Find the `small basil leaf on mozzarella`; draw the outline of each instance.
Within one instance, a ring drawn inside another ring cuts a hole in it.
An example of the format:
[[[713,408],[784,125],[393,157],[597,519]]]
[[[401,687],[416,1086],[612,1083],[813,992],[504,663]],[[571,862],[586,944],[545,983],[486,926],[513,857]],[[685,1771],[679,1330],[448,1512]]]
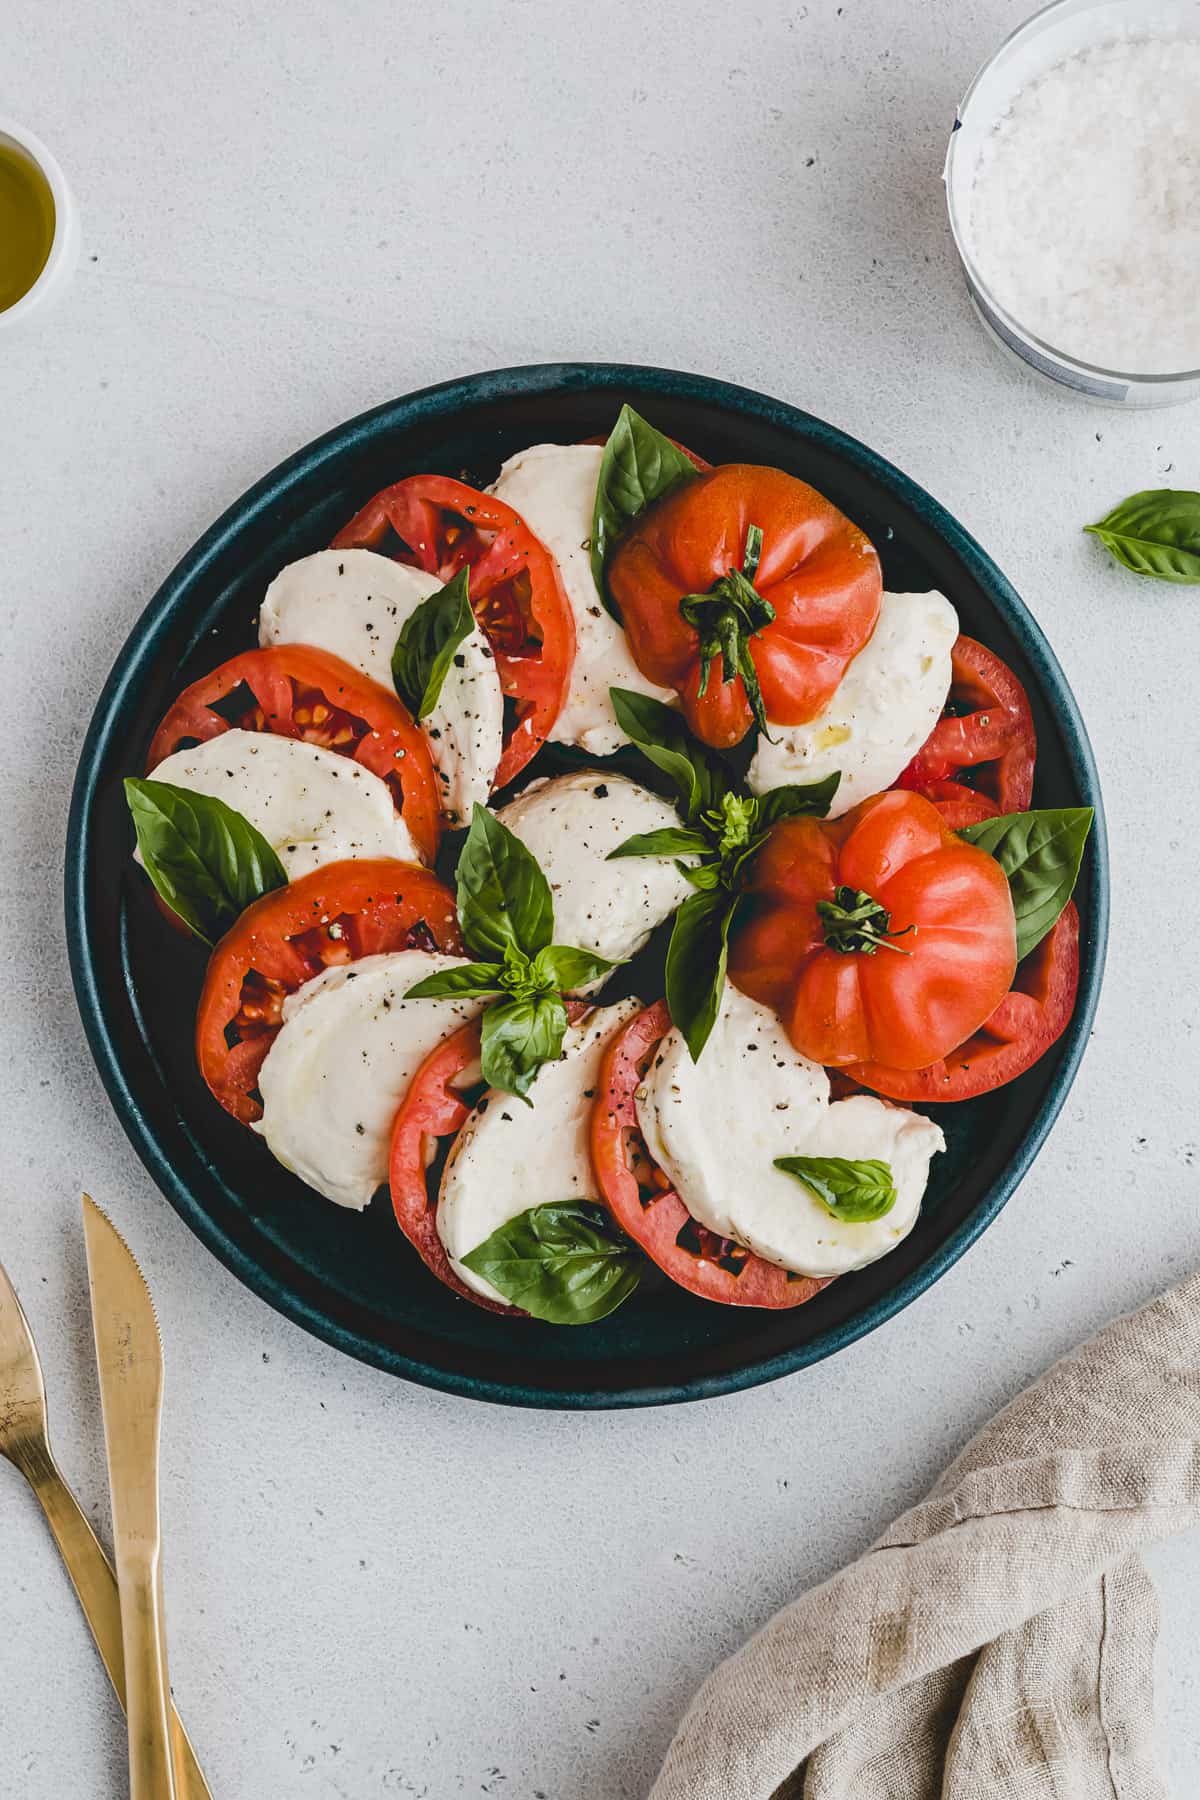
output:
[[[419,607],[442,589],[438,578],[365,549],[320,551],[285,567],[267,589],[259,615],[260,644],[304,643],[332,652],[393,692],[392,654],[402,629]],[[451,654],[436,702],[421,722],[437,772],[443,809],[454,823],[466,819],[474,802],[487,799],[500,758],[503,732],[503,699],[493,654],[481,629],[473,623]]]
[[[605,1206],[586,1202],[545,1202],[504,1223],[482,1244],[462,1257],[464,1266],[486,1280],[513,1305],[546,1323],[569,1325],[593,1323],[611,1314],[636,1290],[645,1264],[636,1246],[617,1229]]]
[[[283,1002],[283,1023],[258,1076],[264,1116],[255,1126],[281,1164],[336,1204],[361,1211],[387,1177],[390,1135],[397,1108],[421,1063],[452,1031],[478,1015],[483,1000],[468,995],[413,1000],[407,993],[420,975],[464,967],[462,960],[417,949],[376,955],[326,969]]]
[[[625,403],[602,451],[595,488],[590,546],[590,558],[594,583],[612,614],[617,616],[605,579],[605,565],[620,539],[629,531],[646,508],[697,476],[697,469],[685,452]]]
[[[290,880],[331,862],[368,857],[389,857],[420,862],[416,846],[385,781],[353,759],[324,748],[267,732],[234,729],[166,757],[154,770],[152,780],[225,802],[247,818],[273,848]]]
[[[270,843],[245,816],[215,797],[157,780],[125,779],[124,790],[137,835],[136,859],[141,863],[162,900],[203,941],[213,945],[247,905],[287,882],[287,873]]]
[[[469,599],[469,571],[463,567],[446,586],[433,593],[412,612],[402,626],[392,652],[391,667],[395,688],[418,721],[424,721],[435,709],[458,648],[477,628]]]
[[[865,1222],[884,1217],[895,1206],[896,1194],[889,1163],[875,1159],[856,1161],[841,1157],[791,1156],[775,1158],[775,1168],[794,1176],[821,1200],[833,1217],[850,1222]]]
[[[532,1091],[534,1105],[531,1110],[500,1091],[485,1095],[453,1141],[442,1175],[437,1213],[437,1229],[454,1268],[467,1285],[490,1299],[505,1302],[509,1297],[463,1259],[529,1208],[532,1201],[596,1202],[600,1197],[590,1157],[589,1123],[603,1052],[614,1034],[641,1009],[641,1002],[633,998],[611,1007],[596,1008],[583,1022],[566,1030],[559,1059],[541,1067]]]
[[[860,1268],[888,1253],[908,1234],[918,1217],[932,1156],[945,1147],[941,1129],[922,1116],[865,1094],[830,1103],[827,1073],[795,1050],[774,1013],[728,986],[703,1059],[693,1063],[681,1033],[673,1029],[659,1046],[636,1097],[639,1123],[650,1152],[698,1222],[792,1272],[820,1278]],[[887,1163],[896,1198],[884,1215],[858,1221],[833,1215],[824,1201],[776,1165],[779,1157]]]
[[[521,452],[506,462],[490,491],[512,506],[555,558],[574,620],[576,645],[568,697],[549,733],[551,741],[575,745],[592,755],[610,755],[628,741],[617,723],[608,691],[614,685],[670,701],[675,695],[645,679],[634,661],[623,629],[605,610],[593,577],[589,551],[595,493],[604,450],[598,446],[541,444]]]
[[[873,636],[851,662],[827,706],[814,718],[800,725],[773,725],[774,742],[760,738],[748,775],[749,787],[758,795],[787,783],[818,781],[840,771],[841,779],[828,810],[831,817],[839,817],[861,801],[890,787],[925,741],[943,709],[951,684],[951,650],[959,631],[954,607],[939,593],[884,593]]]
[[[607,859],[631,836],[678,825],[678,817],[672,805],[624,776],[584,770],[572,775],[534,782],[498,813],[505,826],[531,851],[548,882],[553,899],[555,944],[579,948],[615,964],[629,960],[646,942],[654,928],[671,915],[691,891],[687,878],[671,861],[614,862]]]

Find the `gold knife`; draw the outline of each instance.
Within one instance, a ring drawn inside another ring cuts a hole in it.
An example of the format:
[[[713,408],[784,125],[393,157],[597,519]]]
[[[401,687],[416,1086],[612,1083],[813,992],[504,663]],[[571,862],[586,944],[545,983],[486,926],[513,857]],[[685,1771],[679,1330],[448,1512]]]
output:
[[[45,1390],[33,1334],[4,1266],[0,1263],[0,1451],[28,1480],[45,1513],[122,1709],[126,1701],[119,1592],[111,1566],[85,1514],[58,1469],[50,1442]],[[177,1740],[176,1779],[180,1800],[213,1800],[182,1723],[176,1713],[171,1722]]]
[[[128,1247],[102,1210],[84,1193],[83,1214],[94,1332],[110,1484],[115,1564],[120,1591],[130,1771],[130,1800],[176,1800],[162,1588],[158,1469],[163,1367],[157,1322],[147,1285]]]

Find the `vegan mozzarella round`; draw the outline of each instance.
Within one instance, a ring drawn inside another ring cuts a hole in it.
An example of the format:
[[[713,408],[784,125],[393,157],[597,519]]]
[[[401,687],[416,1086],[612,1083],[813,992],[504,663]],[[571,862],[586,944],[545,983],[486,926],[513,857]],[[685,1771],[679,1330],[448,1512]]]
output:
[[[391,655],[403,625],[418,606],[442,585],[436,577],[363,549],[321,551],[286,566],[268,587],[259,615],[260,644],[303,643],[331,652],[393,692]],[[467,820],[474,801],[487,801],[502,750],[503,698],[492,652],[478,625],[458,647],[434,709],[421,721],[438,777],[442,809],[454,823]]]
[[[630,999],[610,1007],[596,1008],[581,1024],[568,1028],[559,1060],[541,1067],[530,1091],[531,1107],[513,1095],[490,1089],[460,1130],[443,1170],[437,1214],[438,1233],[457,1274],[473,1291],[505,1304],[504,1296],[460,1260],[512,1219],[540,1203],[597,1200],[599,1192],[590,1157],[589,1122],[604,1049],[621,1026],[642,1009],[640,1000]]]
[[[603,450],[602,446],[541,444],[519,453],[505,463],[491,491],[516,510],[555,558],[575,621],[576,650],[568,698],[549,735],[552,741],[579,746],[591,755],[610,755],[628,741],[617,724],[608,691],[614,685],[673,703],[675,694],[648,681],[635,664],[624,631],[603,605],[591,573],[590,546],[594,501]]]
[[[351,758],[323,748],[270,733],[235,729],[170,755],[153,768],[151,779],[219,799],[249,820],[271,844],[291,880],[335,861],[384,856],[420,862],[420,855],[383,779]]]
[[[454,1030],[477,1015],[484,1002],[471,998],[405,999],[406,991],[426,976],[461,964],[465,959],[415,949],[376,955],[328,968],[283,1001],[283,1024],[258,1076],[264,1116],[255,1126],[278,1161],[334,1203],[361,1211],[387,1177],[391,1131],[398,1106],[421,1062]]]
[[[660,1045],[637,1096],[638,1119],[649,1151],[669,1177],[690,1213],[703,1225],[789,1270],[813,1277],[832,1276],[862,1267],[888,1253],[908,1234],[917,1220],[933,1154],[945,1148],[941,1129],[922,1116],[865,1094],[830,1103],[826,1071],[796,1052],[774,1013],[727,985],[718,1019],[698,1063],[693,1062],[679,1031],[672,1030]],[[890,1165],[897,1198],[889,1212],[875,1221],[850,1223],[839,1220],[795,1177],[773,1167],[776,1157],[800,1155],[883,1161]]]
[[[666,827],[679,827],[679,815],[665,800],[623,776],[597,770],[534,782],[497,815],[533,854],[551,886],[554,908],[554,942],[587,949],[615,963],[627,961],[645,944],[654,928],[670,915],[693,890],[671,857],[605,859],[630,836]]]
[[[792,726],[771,724],[772,743],[762,735],[747,777],[752,791],[760,794],[783,784],[815,782],[838,770],[842,777],[828,816],[837,817],[893,783],[925,741],[941,713],[951,685],[951,650],[959,630],[956,611],[940,592],[883,594],[879,618],[869,641],[852,660],[826,708],[808,723]]]

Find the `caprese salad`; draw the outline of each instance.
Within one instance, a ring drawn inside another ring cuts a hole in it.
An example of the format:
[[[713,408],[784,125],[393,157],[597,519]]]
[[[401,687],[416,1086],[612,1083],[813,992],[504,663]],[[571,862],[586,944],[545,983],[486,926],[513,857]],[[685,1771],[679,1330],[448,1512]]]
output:
[[[913,1229],[942,1138],[939,1108],[995,1089],[1029,1069],[1067,1027],[1079,979],[1079,920],[1071,899],[1092,817],[1087,809],[1032,810],[1037,745],[1029,702],[1013,670],[967,635],[943,594],[886,591],[876,548],[830,501],[787,471],[747,464],[711,466],[624,407],[606,443],[537,444],[508,459],[487,489],[437,473],[409,475],[372,497],[326,547],[280,570],[261,598],[257,643],[184,688],[152,738],[143,775],[125,782],[139,862],[168,921],[212,946],[196,1016],[197,1063],[213,1098],[306,1185],[338,1206],[361,1211],[386,1188],[400,1229],[434,1276],[470,1303],[514,1316],[575,1325],[611,1314],[654,1263],[672,1283],[715,1303],[783,1309],[888,1253]]]

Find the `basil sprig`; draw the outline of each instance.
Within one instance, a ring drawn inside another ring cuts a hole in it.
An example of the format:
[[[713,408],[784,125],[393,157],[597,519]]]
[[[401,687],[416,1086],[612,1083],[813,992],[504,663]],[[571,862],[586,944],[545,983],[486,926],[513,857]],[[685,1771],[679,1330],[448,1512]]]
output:
[[[457,912],[463,938],[476,961],[430,975],[407,990],[406,998],[465,996],[489,999],[481,1020],[482,1073],[486,1083],[525,1099],[541,1065],[559,1057],[568,1021],[562,992],[581,989],[614,967],[608,960],[580,948],[552,944],[553,902],[549,885],[534,856],[487,808],[476,802],[457,870]]]
[[[544,1322],[566,1325],[590,1324],[609,1315],[636,1291],[644,1265],[642,1256],[630,1240],[618,1231],[605,1208],[593,1202],[565,1201],[538,1205],[504,1224],[483,1243],[461,1258],[466,1267],[490,1282],[509,1301]]]
[[[268,892],[287,884],[287,874],[273,847],[248,819],[216,797],[150,779],[126,778],[124,788],[143,865],[159,896],[204,943],[214,945],[247,906]]]
[[[1095,814],[1091,807],[1033,810],[991,818],[962,829],[958,835],[994,856],[1008,877],[1015,913],[1018,961],[1027,956],[1051,930],[1069,901],[1078,877],[1082,856]]]
[[[802,815],[825,817],[840,782],[839,772],[810,785],[784,785],[759,797],[742,790],[727,763],[692,736],[678,711],[650,697],[613,687],[609,690],[618,724],[645,756],[670,779],[684,824],[632,836],[610,853],[609,860],[627,857],[673,856],[696,891],[677,910],[666,960],[666,996],[673,1023],[683,1035],[693,1060],[698,1060],[717,1017],[725,982],[728,937],[738,902],[742,872],[773,826],[784,818]]]
[[[1098,522],[1083,528],[1098,537],[1115,559],[1128,569],[1140,575],[1180,584],[1200,584],[1200,491],[1161,489],[1140,491],[1123,501]]]
[[[474,628],[475,621],[469,598],[469,571],[464,567],[442,588],[422,602],[405,621],[392,653],[391,666],[395,689],[418,721],[425,718],[434,710],[457,649]]]
[[[875,1159],[857,1161],[836,1157],[787,1156],[774,1159],[774,1167],[799,1179],[834,1217],[844,1222],[871,1222],[884,1216],[894,1207],[897,1197],[891,1164]]]
[[[617,544],[647,507],[697,476],[698,472],[686,454],[626,404],[622,408],[606,443],[597,482],[590,545],[592,574],[598,591],[612,617],[620,618],[609,591],[605,574],[607,562]]]

